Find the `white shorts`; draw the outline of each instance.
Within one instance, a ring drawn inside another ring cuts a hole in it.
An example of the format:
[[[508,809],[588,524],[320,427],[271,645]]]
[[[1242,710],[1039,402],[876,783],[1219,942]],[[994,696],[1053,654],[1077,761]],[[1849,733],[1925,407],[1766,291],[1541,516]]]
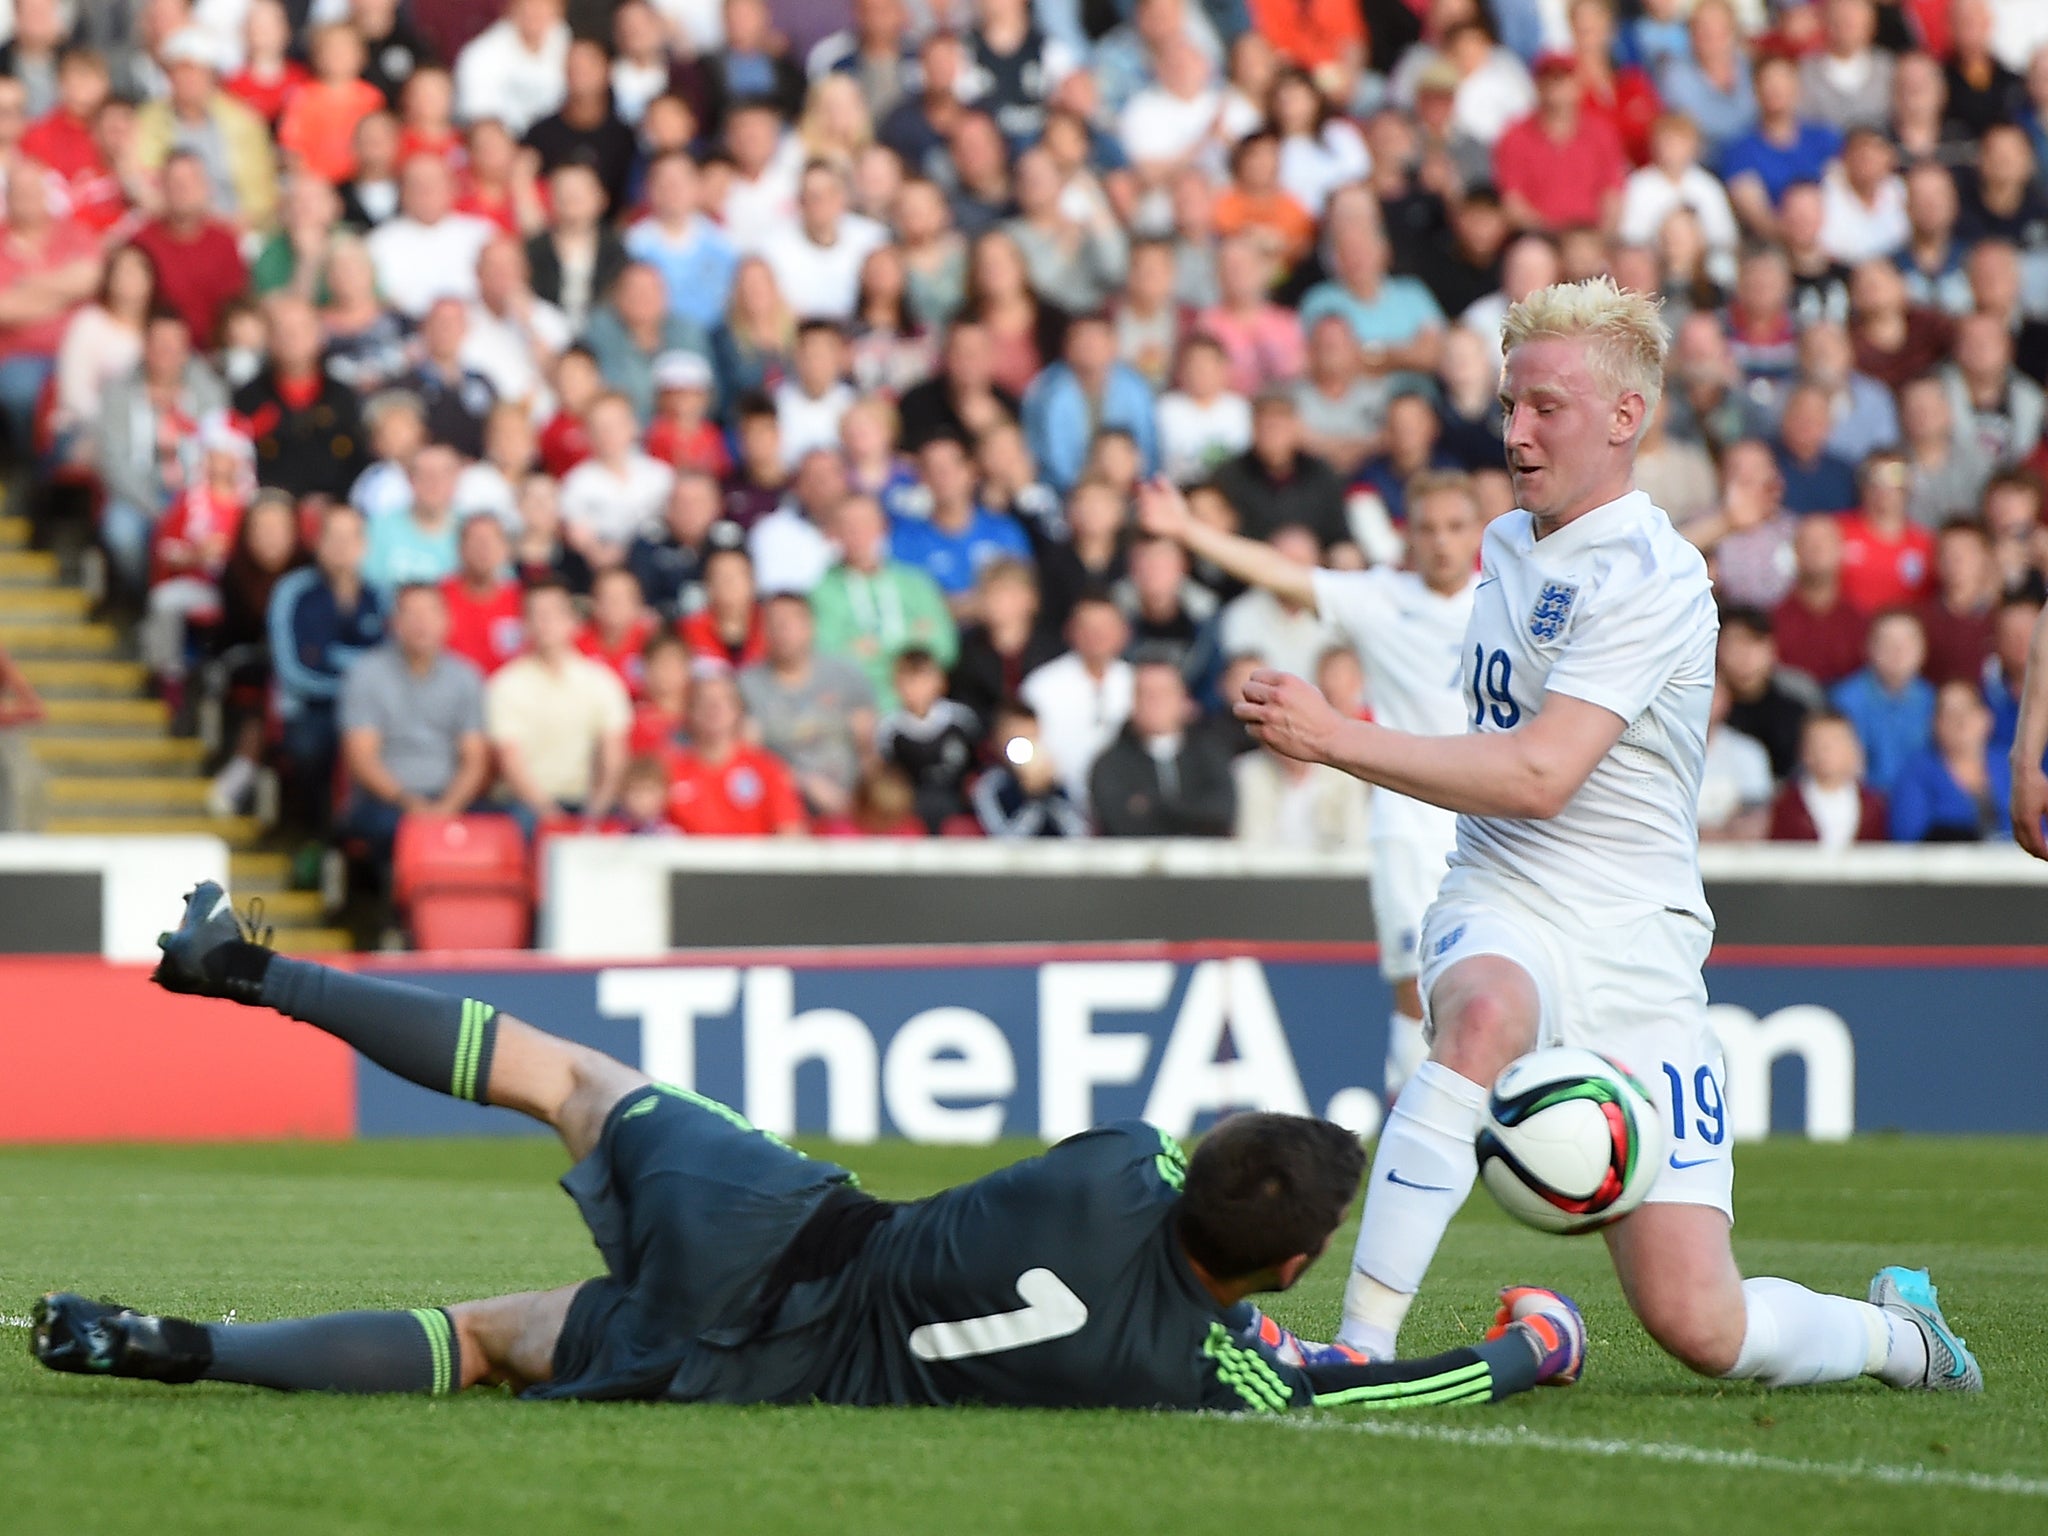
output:
[[[1532,978],[1539,1001],[1538,1043],[1595,1049],[1628,1067],[1666,1116],[1672,1135],[1668,1160],[1647,1200],[1712,1206],[1732,1220],[1732,1139],[1724,1092],[1726,1078],[1721,1047],[1707,1016],[1707,995],[1701,969],[1712,943],[1712,930],[1690,914],[1663,910],[1616,925],[1596,927],[1578,921],[1527,884],[1463,866],[1450,871],[1423,923],[1421,984],[1425,1006],[1436,982],[1453,964],[1476,955],[1496,955],[1514,962]]]
[[[1420,940],[1424,919],[1447,873],[1446,860],[1450,849],[1428,838],[1387,837],[1373,839],[1371,846],[1373,859],[1370,891],[1382,976],[1391,983],[1415,978],[1421,969]]]

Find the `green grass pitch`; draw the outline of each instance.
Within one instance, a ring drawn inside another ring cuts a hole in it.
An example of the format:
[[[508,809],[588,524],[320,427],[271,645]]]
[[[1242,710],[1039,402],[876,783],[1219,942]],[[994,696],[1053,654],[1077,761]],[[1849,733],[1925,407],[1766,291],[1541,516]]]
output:
[[[1758,1536],[1779,1532],[2048,1530],[2048,1334],[2042,1314],[2048,1243],[2048,1140],[1872,1139],[1839,1146],[1769,1143],[1740,1153],[1738,1250],[1746,1268],[1858,1293],[1882,1262],[1931,1263],[1954,1322],[1980,1352],[1990,1389],[1981,1399],[1896,1394],[1865,1384],[1776,1393],[1694,1380],[1656,1352],[1625,1312],[1596,1239],[1551,1239],[1513,1226],[1479,1195],[1454,1226],[1403,1341],[1418,1352],[1474,1338],[1500,1282],[1530,1278],[1569,1288],[1586,1308],[1593,1340],[1586,1381],[1491,1408],[1261,1421],[1164,1415],[522,1404],[492,1393],[441,1401],[288,1397],[223,1385],[181,1389],[47,1375],[26,1359],[25,1313],[39,1291],[66,1286],[204,1320],[429,1303],[563,1283],[591,1272],[595,1257],[567,1199],[550,1186],[563,1161],[551,1144],[494,1140],[241,1148],[16,1150],[0,1154],[0,1528],[13,1535],[144,1532],[441,1533],[754,1531],[1064,1533],[1641,1531],[1650,1536]],[[878,1194],[909,1197],[969,1177],[1027,1149],[937,1150],[888,1145],[843,1154]],[[1274,1313],[1307,1333],[1330,1330],[1350,1232]]]

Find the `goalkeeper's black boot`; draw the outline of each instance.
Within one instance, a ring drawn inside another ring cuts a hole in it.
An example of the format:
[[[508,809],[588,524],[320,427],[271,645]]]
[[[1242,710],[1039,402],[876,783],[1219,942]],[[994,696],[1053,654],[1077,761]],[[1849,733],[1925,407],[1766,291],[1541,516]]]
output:
[[[158,945],[163,955],[151,978],[168,991],[225,998],[250,1004],[260,999],[270,931],[256,926],[260,913],[255,904],[247,921],[237,915],[224,888],[208,880],[197,885],[187,897],[184,916],[176,930],[160,935]]]
[[[55,1371],[183,1383],[197,1380],[213,1362],[211,1337],[203,1326],[179,1319],[156,1317],[70,1293],[53,1293],[40,1298],[34,1306],[30,1353],[42,1366]]]

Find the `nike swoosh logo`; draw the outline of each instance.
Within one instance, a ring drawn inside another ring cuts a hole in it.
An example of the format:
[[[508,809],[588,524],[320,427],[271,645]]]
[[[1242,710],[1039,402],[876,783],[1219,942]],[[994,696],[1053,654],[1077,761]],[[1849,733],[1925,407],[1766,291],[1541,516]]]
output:
[[[1390,1169],[1386,1177],[1386,1182],[1424,1192],[1449,1192],[1449,1186],[1436,1186],[1409,1180],[1401,1177],[1396,1169]]]
[[[909,1334],[909,1349],[919,1359],[933,1362],[958,1360],[1004,1352],[1064,1338],[1080,1331],[1090,1317],[1086,1304],[1063,1280],[1047,1268],[1034,1268],[1019,1275],[1015,1288],[1026,1306],[1019,1310],[918,1327]]]
[[[1496,576],[1487,578],[1479,582],[1472,590],[1476,591],[1497,583],[1501,579]]]
[[[231,900],[227,893],[222,892],[208,918],[209,922],[219,918],[225,912],[232,911]]]
[[[1675,1170],[1682,1170],[1712,1162],[1716,1160],[1713,1156],[1681,1162],[1674,1151],[1669,1158],[1669,1167]]]

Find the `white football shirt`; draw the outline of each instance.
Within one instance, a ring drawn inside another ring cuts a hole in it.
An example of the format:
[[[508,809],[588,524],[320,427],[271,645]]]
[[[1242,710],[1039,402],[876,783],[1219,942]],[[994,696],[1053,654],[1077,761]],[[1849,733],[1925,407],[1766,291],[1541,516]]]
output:
[[[1580,698],[1629,722],[1621,737],[1558,816],[1547,820],[1460,816],[1453,866],[1471,866],[1527,882],[1576,914],[1625,918],[1660,908],[1689,912],[1712,925],[1699,873],[1696,812],[1715,669],[1718,619],[1705,560],[1643,492],[1633,490],[1538,541],[1530,514],[1517,509],[1488,527],[1462,663],[1467,724],[1481,732],[1510,730],[1535,717],[1551,692]]]
[[[1415,572],[1386,568],[1340,571],[1317,568],[1312,577],[1317,614],[1352,642],[1364,671],[1375,720],[1391,729],[1423,736],[1461,735],[1469,731],[1471,710],[1464,689],[1465,638],[1473,610],[1477,576],[1456,594],[1445,596],[1432,591]],[[1448,852],[1455,840],[1455,813],[1373,786],[1372,834],[1375,839],[1397,837],[1430,841]]]

